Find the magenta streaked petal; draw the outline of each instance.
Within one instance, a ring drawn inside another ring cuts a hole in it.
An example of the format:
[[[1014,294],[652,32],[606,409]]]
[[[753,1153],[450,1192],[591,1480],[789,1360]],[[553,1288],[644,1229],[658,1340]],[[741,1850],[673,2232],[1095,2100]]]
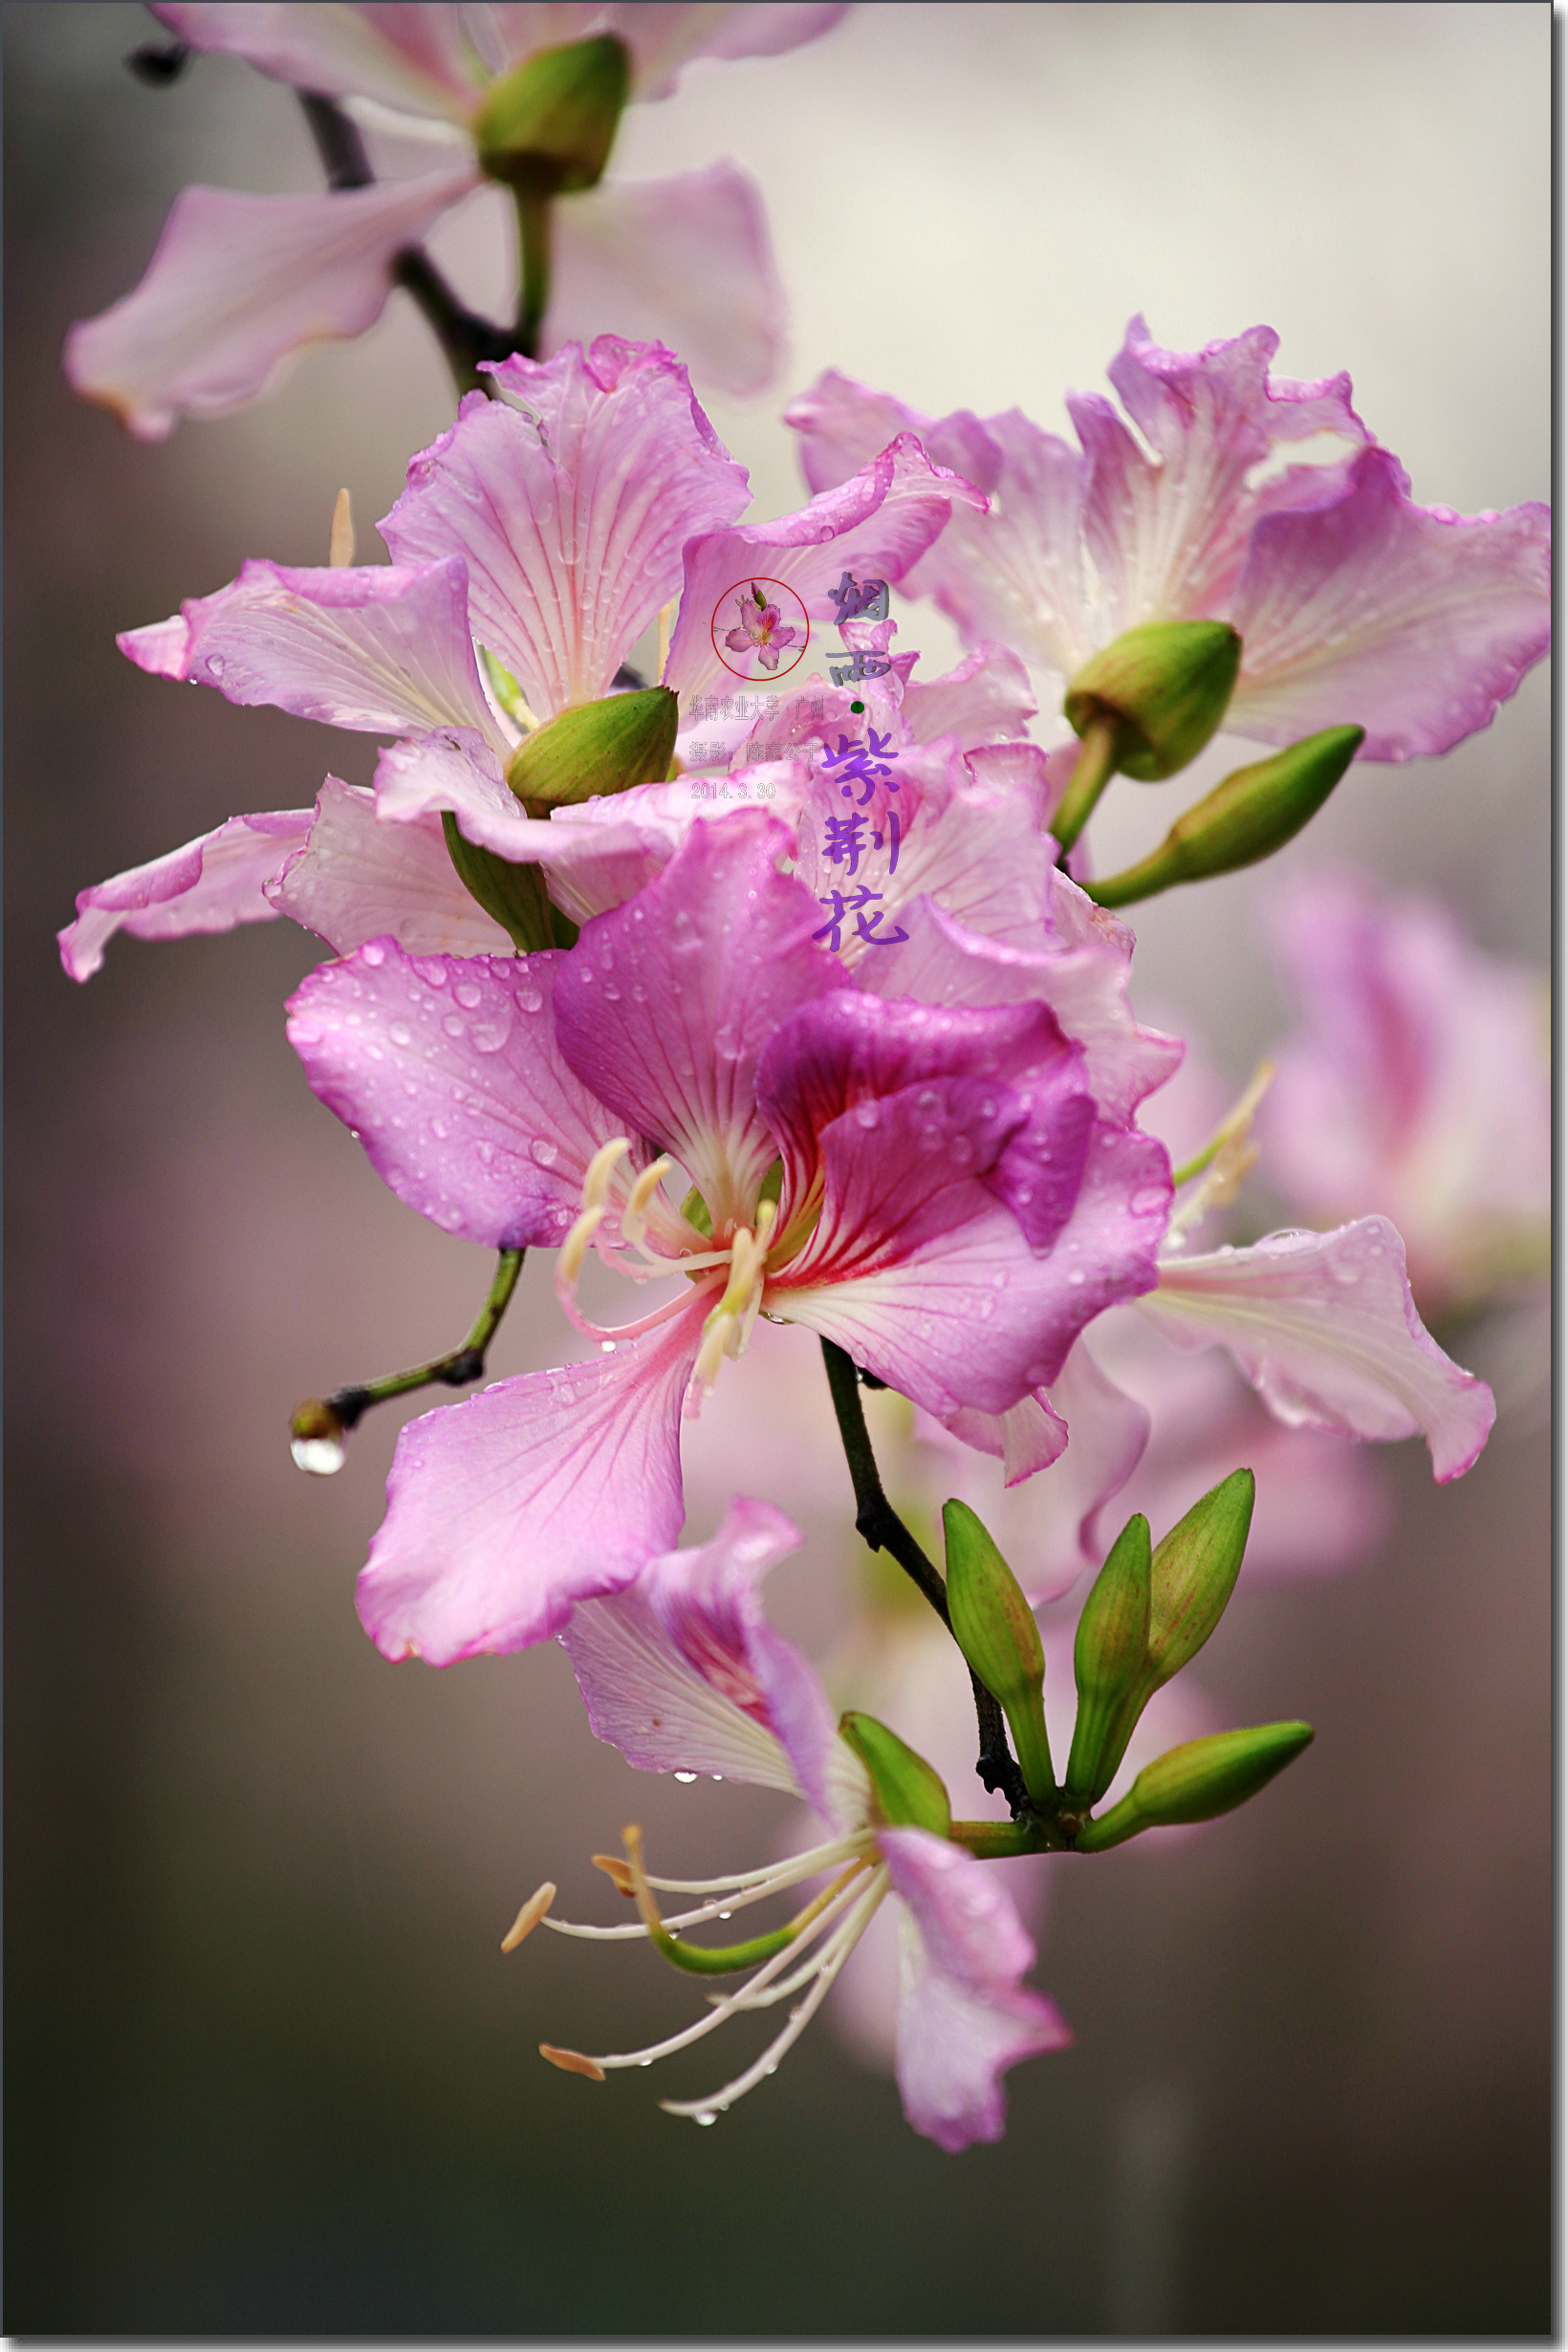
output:
[[[383,1654],[395,1660],[415,1654],[439,1666],[480,1652],[517,1650],[562,1629],[577,1602],[622,1589],[655,1555],[673,1547],[683,1517],[679,1455],[680,1410],[698,1344],[704,1301],[698,1298],[685,1314],[606,1358],[502,1382],[469,1400],[406,1424],[399,1438],[388,1484],[388,1510],[356,1590],[360,1622]]]
[[[557,950],[526,957],[409,957],[386,938],[309,975],[290,1002],[288,1034],[318,1097],[360,1137],[373,1165],[401,1199],[448,1231],[495,1248],[560,1245],[577,1213],[588,1162],[620,1129],[560,1057],[551,1006],[563,960]]]
[[[331,97],[366,96],[392,106],[465,120],[478,98],[470,51],[458,10],[427,0],[402,0],[400,5],[300,5],[297,0],[271,0],[269,5],[157,0],[150,11],[182,39],[200,50],[228,52],[242,56],[259,70],[296,88]]]
[[[763,1176],[780,1149],[756,1104],[757,1058],[786,1014],[804,1002],[844,986],[840,965],[811,940],[817,911],[797,882],[778,873],[777,861],[794,847],[789,831],[761,811],[739,811],[711,824],[696,823],[659,879],[635,900],[590,922],[562,967],[556,988],[556,1018],[562,1051],[580,1078],[630,1131],[645,1135],[676,1157],[704,1195],[717,1230],[731,1218],[750,1219]]]
[[[1173,1257],[1161,1266],[1159,1289],[1140,1303],[1157,1328],[1180,1347],[1224,1342],[1276,1419],[1361,1439],[1396,1440],[1421,1433],[1430,1448],[1434,1475],[1441,1483],[1463,1473],[1477,1459],[1494,1419],[1493,1399],[1486,1384],[1454,1364],[1433,1341],[1414,1310],[1400,1234],[1386,1219],[1369,1216],[1326,1234],[1286,1231],[1271,1235],[1247,1250],[1225,1249],[1191,1258]]]
[[[791,515],[744,529],[714,529],[695,537],[686,550],[685,585],[664,684],[686,697],[723,674],[711,635],[714,615],[738,581],[762,580],[792,587],[815,621],[833,621],[838,611],[831,595],[844,570],[899,583],[959,507],[983,505],[983,496],[968,481],[933,466],[911,436],[902,435],[851,479]]]
[[[1243,669],[1231,708],[1235,726],[1267,741],[1284,743],[1331,725],[1359,724],[1368,730],[1361,758],[1393,760],[1440,754],[1490,721],[1550,644],[1550,510],[1538,503],[1470,517],[1412,504],[1405,472],[1385,449],[1364,450],[1339,497],[1272,515],[1259,523],[1229,616],[1244,637]]]
[[[406,733],[454,727],[501,744],[480,684],[468,624],[465,567],[459,557],[427,566],[297,569],[248,558],[234,581],[209,597],[185,600],[180,613],[185,631],[183,667],[170,670],[177,642],[172,620],[116,641],[138,665],[212,686],[237,705],[271,704],[293,714],[359,731]]]
[[[297,351],[313,341],[359,335],[380,316],[392,287],[392,259],[477,185],[475,168],[468,163],[436,175],[328,195],[256,195],[194,185],[178,194],[141,284],[103,314],[72,327],[64,350],[64,371],[75,391],[111,409],[141,439],[163,440],[182,416],[222,416],[274,389]]]
[[[776,270],[761,194],[751,177],[726,159],[700,170],[650,181],[609,180],[559,206],[555,213],[551,300],[542,337],[547,357],[573,340],[586,343],[612,324],[619,334],[676,348],[698,381],[738,397],[754,396],[774,381],[784,361],[787,303]]]
[[[107,941],[121,928],[147,940],[226,931],[242,923],[270,920],[275,911],[263,887],[303,845],[313,825],[311,811],[285,811],[237,817],[177,850],[78,893],[76,921],[57,934],[63,966],[70,977],[83,982],[100,969]]]
[[[348,955],[370,939],[390,935],[409,955],[508,956],[513,947],[508,932],[480,907],[456,876],[438,817],[428,817],[407,823],[378,822],[373,794],[330,777],[324,782],[307,841],[265,886],[271,907],[322,936],[339,955]]]
[[[948,2153],[1003,2136],[1007,2104],[999,2078],[1007,2068],[1026,2057],[1069,2046],[1073,2036],[1053,2002],[1019,1982],[1035,1958],[1034,1947],[996,1873],[961,1848],[919,1829],[883,1830],[879,1840],[893,1887],[907,1905],[894,2067],[906,2121]]]
[[[490,371],[501,399],[468,394],[452,427],[410,464],[406,489],[380,528],[397,564],[428,565],[460,555],[467,566],[472,633],[511,670],[538,718],[604,695],[631,645],[682,581],[682,548],[688,537],[733,521],[748,502],[747,474],[724,450],[692,395],[686,372],[672,352],[604,334],[586,352],[574,343],[541,365],[515,356]]]

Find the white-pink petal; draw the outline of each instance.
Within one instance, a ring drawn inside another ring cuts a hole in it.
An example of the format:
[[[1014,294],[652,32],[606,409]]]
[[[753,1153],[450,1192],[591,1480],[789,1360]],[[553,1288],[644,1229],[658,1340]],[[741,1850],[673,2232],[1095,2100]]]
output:
[[[1401,1236],[1385,1218],[1369,1216],[1327,1233],[1278,1232],[1247,1249],[1228,1249],[1162,1264],[1159,1287],[1139,1301],[1142,1310],[1173,1344],[1189,1348],[1223,1342],[1278,1420],[1362,1439],[1396,1440],[1420,1433],[1429,1445],[1435,1477],[1443,1482],[1466,1471],[1479,1455],[1494,1419],[1494,1402],[1487,1385],[1452,1362],[1428,1336],[1413,1306]]]
[[[271,920],[277,911],[264,887],[303,846],[312,827],[313,812],[306,810],[240,816],[174,851],[78,893],[76,921],[57,935],[64,968],[72,978],[83,982],[100,968],[107,941],[120,929],[147,940],[226,931],[242,923]]]
[[[359,335],[379,317],[391,289],[391,265],[400,249],[422,240],[438,218],[478,184],[475,168],[468,163],[435,175],[325,195],[257,195],[194,185],[178,195],[141,284],[107,311],[72,328],[64,349],[65,374],[76,391],[114,411],[140,439],[162,440],[182,416],[213,417],[242,407],[276,386],[293,357],[309,342]]]
[[[481,908],[456,876],[438,817],[429,816],[405,823],[378,822],[373,794],[329,776],[322,787],[308,839],[264,886],[271,906],[326,939],[338,955],[348,955],[370,939],[390,935],[408,955],[506,956],[513,944],[505,929]]]
[[[463,120],[477,101],[481,64],[464,25],[465,11],[434,0],[399,0],[397,5],[347,5],[331,0],[219,0],[219,4],[185,4],[185,0],[157,0],[151,11],[172,32],[196,48],[236,54],[263,72],[301,89],[330,97],[365,96],[389,105]]]

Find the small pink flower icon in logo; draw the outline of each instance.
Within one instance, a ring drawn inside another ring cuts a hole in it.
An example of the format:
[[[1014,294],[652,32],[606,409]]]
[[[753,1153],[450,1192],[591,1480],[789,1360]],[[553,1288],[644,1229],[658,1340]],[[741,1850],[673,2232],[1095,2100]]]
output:
[[[809,621],[803,603],[794,591],[779,581],[751,579],[727,592],[715,610],[711,626],[715,649],[728,667],[743,677],[756,676],[756,665],[773,677],[780,674],[781,654],[788,654],[782,671],[789,671],[803,658],[809,634]],[[719,621],[732,611],[738,618],[738,625],[730,627],[720,639]]]

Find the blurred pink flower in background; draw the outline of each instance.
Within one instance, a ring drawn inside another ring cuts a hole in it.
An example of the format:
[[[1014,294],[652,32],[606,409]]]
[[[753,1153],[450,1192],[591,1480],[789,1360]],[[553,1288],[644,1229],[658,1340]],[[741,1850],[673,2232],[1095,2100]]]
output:
[[[366,131],[446,147],[446,166],[414,178],[302,196],[250,195],[194,185],[178,197],[141,285],[108,311],[70,331],[65,372],[76,391],[115,410],[140,438],[163,439],[181,417],[224,415],[270,392],[305,344],[363,333],[385,307],[397,256],[484,184],[472,129],[490,85],[543,48],[611,33],[630,51],[632,99],[665,98],[693,59],[774,54],[822,34],[845,13],[842,5],[696,6],[563,0],[541,6],[181,5],[165,0],[151,11],[185,44],[234,54],[303,93],[338,100]],[[731,162],[660,180],[606,183],[565,196],[555,216],[551,292],[539,356],[604,331],[678,342],[699,378],[739,395],[761,391],[782,364],[784,304],[758,189]]]

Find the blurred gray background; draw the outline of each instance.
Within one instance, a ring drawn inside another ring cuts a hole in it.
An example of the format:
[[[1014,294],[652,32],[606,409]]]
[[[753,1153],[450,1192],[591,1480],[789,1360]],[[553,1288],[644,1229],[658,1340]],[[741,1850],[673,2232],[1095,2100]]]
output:
[[[549,1874],[568,1913],[604,1916],[586,1856],[638,1817],[671,1869],[762,1859],[783,1817],[762,1795],[639,1779],[591,1737],[558,1649],[433,1672],[383,1664],[354,1620],[351,1582],[379,1513],[397,1416],[367,1422],[336,1482],[301,1479],[283,1436],[294,1400],[455,1342],[485,1288],[487,1263],[399,1207],[304,1084],[282,1038],[281,1000],[320,951],[284,925],[158,948],[121,941],[85,991],[63,979],[52,941],[78,888],[242,811],[308,804],[327,769],[368,782],[375,746],[139,676],[112,637],[230,578],[245,555],[324,561],[333,495],[348,482],[366,556],[409,455],[450,422],[444,365],[402,295],[370,338],[309,354],[271,404],[146,448],[71,398],[57,372],[62,334],[135,283],[175,192],[191,179],[268,190],[318,185],[294,100],[235,60],[207,59],[166,93],[141,88],[120,61],[154,30],[132,6],[6,8],[10,1315],[7,1650],[9,2330],[13,2333],[1535,2333],[1550,2325],[1549,1444],[1521,1418],[1448,1491],[1414,1445],[1383,1451],[1393,1530],[1359,1574],[1240,1592],[1204,1666],[1223,1720],[1307,1715],[1318,1745],[1266,1799],[1199,1840],[1063,1871],[1037,1971],[1078,2031],[1073,2051],[1015,2071],[1007,2141],[950,2160],[903,2126],[894,2091],[816,2026],[776,2078],[707,2134],[656,2110],[717,2080],[723,2037],[682,2074],[586,2086],[539,2063],[538,2040],[621,2048],[690,2014],[648,1955],[537,1938],[505,1962],[496,1946],[521,1897]],[[762,180],[794,311],[794,359],[776,395],[709,407],[770,513],[801,501],[782,403],[830,363],[928,410],[1020,406],[1060,429],[1065,387],[1097,388],[1133,311],[1178,349],[1270,320],[1291,376],[1352,369],[1359,409],[1433,504],[1498,508],[1549,490],[1549,8],[1491,5],[864,5],[826,40],[781,59],[692,71],[676,99],[628,116],[616,167],[657,172],[732,154]],[[1492,951],[1544,960],[1549,935],[1549,698],[1537,672],[1493,726],[1440,765],[1354,772],[1311,843],[1444,894]],[[1280,1019],[1248,875],[1144,914],[1137,968],[1149,997],[1188,1012],[1235,1082]],[[820,1650],[841,1621],[848,1496],[772,1599],[785,1628]],[[443,227],[436,248],[476,299],[499,299],[505,225],[487,193]],[[491,1360],[499,1373],[554,1361],[561,1330],[541,1263]],[[1131,794],[1107,805],[1107,863],[1165,824]],[[927,610],[901,609],[901,641],[942,667],[954,641]]]

